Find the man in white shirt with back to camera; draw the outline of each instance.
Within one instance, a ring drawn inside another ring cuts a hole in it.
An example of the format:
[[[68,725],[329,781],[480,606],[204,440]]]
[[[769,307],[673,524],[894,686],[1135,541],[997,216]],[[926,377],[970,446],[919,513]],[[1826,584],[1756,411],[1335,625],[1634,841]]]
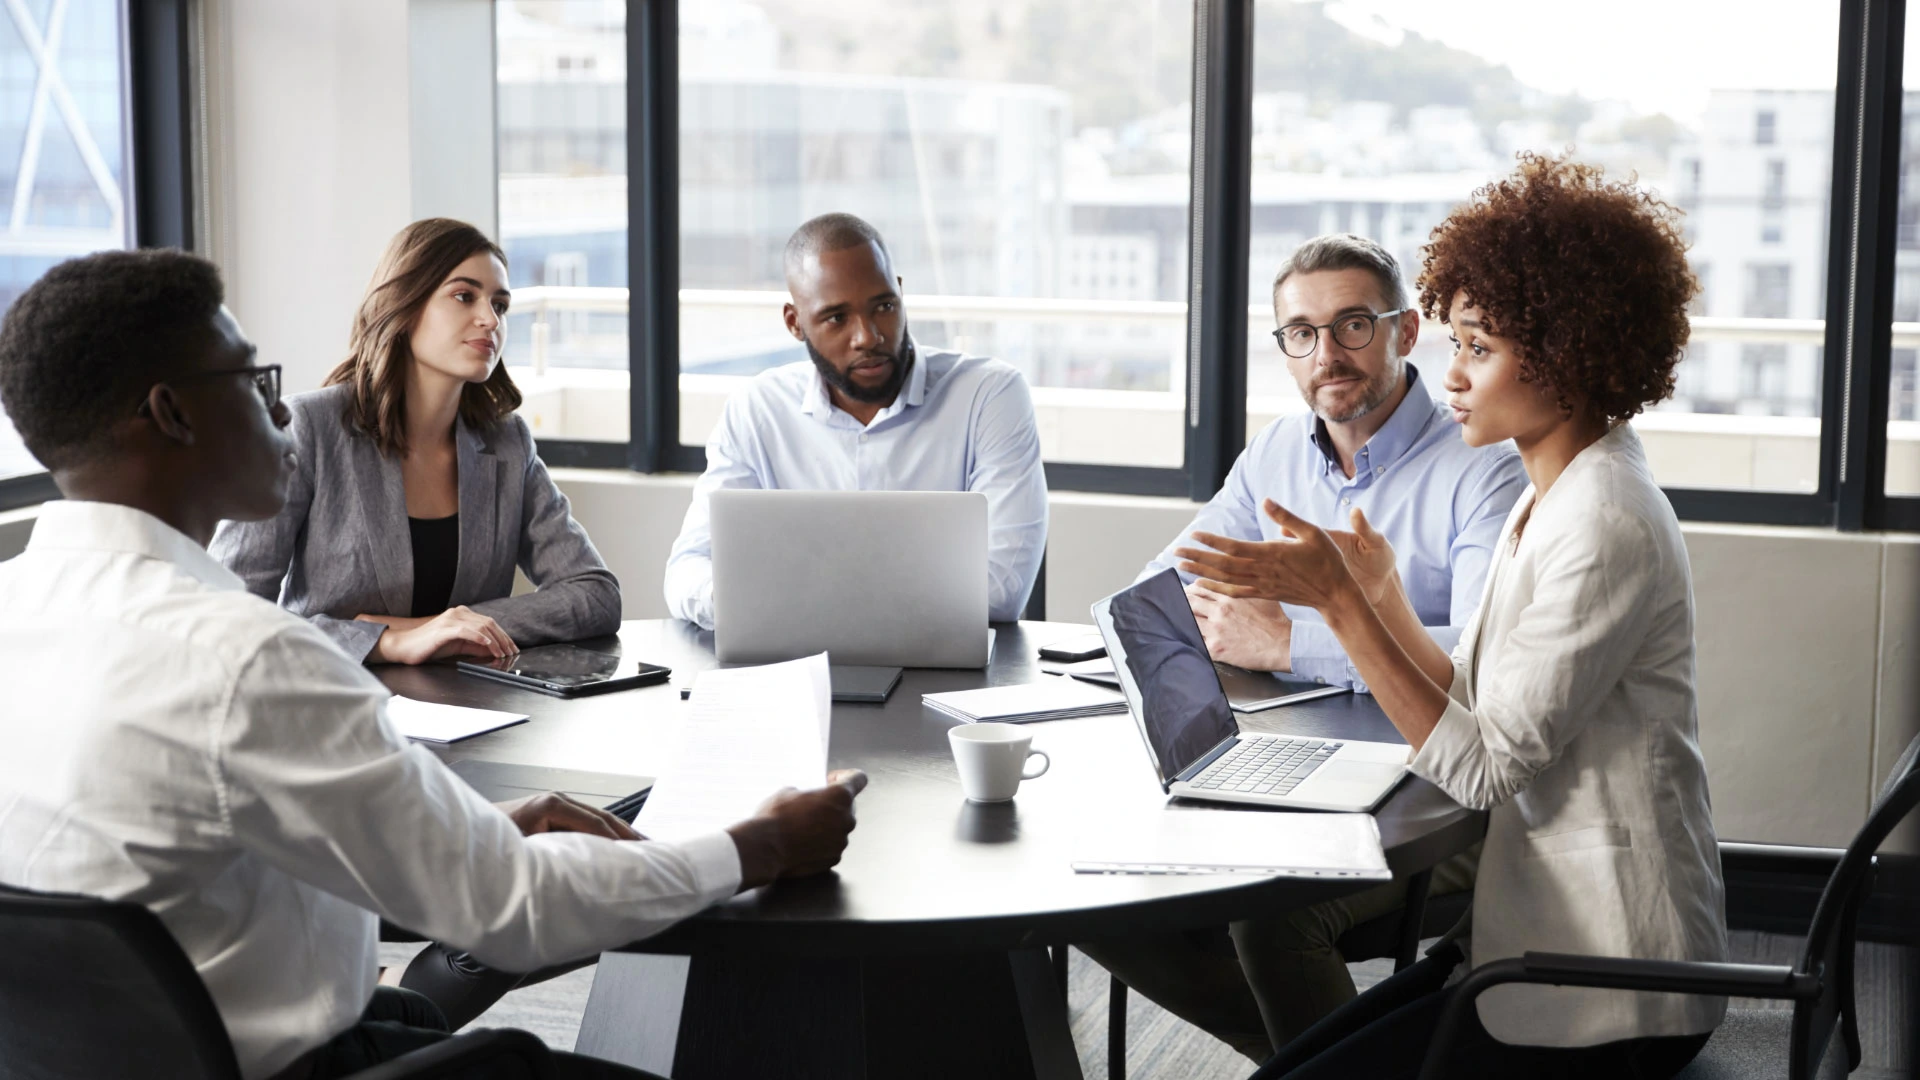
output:
[[[246,1080],[322,1080],[351,1073],[446,1038],[444,1019],[425,997],[377,984],[376,926],[382,918],[510,970],[529,971],[641,940],[743,889],[833,866],[845,847],[863,774],[847,770],[816,791],[778,793],[748,822],[680,843],[645,842],[614,816],[553,795],[494,807],[389,723],[382,684],[304,621],[253,595],[204,550],[219,521],[268,519],[284,501],[294,460],[276,365],[261,365],[225,306],[213,264],[176,251],[108,252],[59,264],[18,298],[0,328],[0,403],[67,499],[44,505],[25,553],[0,565],[0,746],[0,885],[137,902],[156,912],[207,985]],[[645,1075],[591,1059],[553,1054],[561,1077]]]
[[[711,630],[715,622],[708,496],[722,488],[842,491],[978,491],[988,496],[988,592],[990,621],[1013,621],[1022,616],[1044,555],[1048,518],[1047,493],[1029,388],[1017,370],[996,360],[919,347],[911,338],[891,256],[876,229],[851,214],[831,213],[811,219],[792,234],[783,259],[791,301],[784,308],[785,326],[812,359],[763,372],[730,398],[706,448],[708,467],[699,481],[666,568],[664,590],[670,613]]]

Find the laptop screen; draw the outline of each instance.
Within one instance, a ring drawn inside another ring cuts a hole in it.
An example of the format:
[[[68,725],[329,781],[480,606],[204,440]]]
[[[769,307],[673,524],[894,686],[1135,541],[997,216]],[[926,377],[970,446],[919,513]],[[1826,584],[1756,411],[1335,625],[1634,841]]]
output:
[[[1164,571],[1108,598],[1097,607],[1097,615],[1123,691],[1142,730],[1164,786],[1225,739],[1237,733],[1237,723],[1175,570]]]

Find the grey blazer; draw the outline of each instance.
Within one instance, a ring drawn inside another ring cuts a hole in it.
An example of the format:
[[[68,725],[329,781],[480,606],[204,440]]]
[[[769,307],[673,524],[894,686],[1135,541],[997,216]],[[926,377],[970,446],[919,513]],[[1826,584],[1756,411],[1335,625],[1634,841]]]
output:
[[[254,523],[223,522],[209,551],[245,582],[248,589],[311,621],[352,657],[363,662],[386,627],[354,618],[357,614],[412,615],[413,559],[400,462],[382,456],[371,439],[342,422],[349,389],[337,385],[288,398],[299,462],[284,509],[273,519]],[[460,420],[455,434],[459,490],[459,561],[449,601],[493,618],[520,647],[614,633],[621,623],[620,588],[534,451],[532,433],[516,414],[489,431],[475,430]],[[515,566],[524,571],[538,591],[512,597]]]

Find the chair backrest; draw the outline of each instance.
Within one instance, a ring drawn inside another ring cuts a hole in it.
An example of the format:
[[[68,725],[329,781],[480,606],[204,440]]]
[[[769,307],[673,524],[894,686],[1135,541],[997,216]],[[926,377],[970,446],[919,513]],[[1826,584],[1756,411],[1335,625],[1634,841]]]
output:
[[[225,1028],[197,972],[161,921],[142,905],[87,897],[40,893],[0,886],[0,1080],[63,1080],[102,1077],[162,1076],[238,1080],[239,1072]]]
[[[1801,1076],[1815,1076],[1837,1020],[1844,1014],[1848,1019],[1846,1030],[1850,1060],[1857,1066],[1859,1053],[1852,990],[1856,920],[1870,889],[1875,854],[1887,837],[1920,803],[1920,736],[1916,736],[1898,759],[1863,825],[1843,854],[1824,889],[1809,930],[1802,970],[1821,974],[1831,989],[1817,1000],[1796,1010],[1791,1039],[1791,1058]]]

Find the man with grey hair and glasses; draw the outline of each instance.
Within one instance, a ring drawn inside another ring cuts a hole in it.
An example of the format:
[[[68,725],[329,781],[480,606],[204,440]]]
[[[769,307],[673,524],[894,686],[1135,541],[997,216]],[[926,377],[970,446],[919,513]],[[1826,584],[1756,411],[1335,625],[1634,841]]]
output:
[[[1262,510],[1269,498],[1324,529],[1352,529],[1355,511],[1391,542],[1411,604],[1438,643],[1450,652],[1478,603],[1499,532],[1527,481],[1511,444],[1471,449],[1408,360],[1421,326],[1393,256],[1374,241],[1346,233],[1308,239],[1277,273],[1273,287],[1276,342],[1309,410],[1280,417],[1254,436],[1214,498],[1141,574],[1141,579],[1177,565],[1175,553],[1197,530],[1247,540],[1277,540],[1281,527]],[[1356,994],[1335,941],[1350,928],[1403,907],[1406,883],[1396,882],[1347,898],[1231,925],[1232,950],[1216,935],[1176,935],[1092,943],[1085,950],[1135,989],[1259,1061]],[[1366,692],[1366,687],[1331,631],[1313,610],[1214,594],[1185,575],[1188,597],[1213,659],[1251,670],[1281,672]],[[1432,888],[1437,895],[1471,888],[1478,849],[1434,869]]]

